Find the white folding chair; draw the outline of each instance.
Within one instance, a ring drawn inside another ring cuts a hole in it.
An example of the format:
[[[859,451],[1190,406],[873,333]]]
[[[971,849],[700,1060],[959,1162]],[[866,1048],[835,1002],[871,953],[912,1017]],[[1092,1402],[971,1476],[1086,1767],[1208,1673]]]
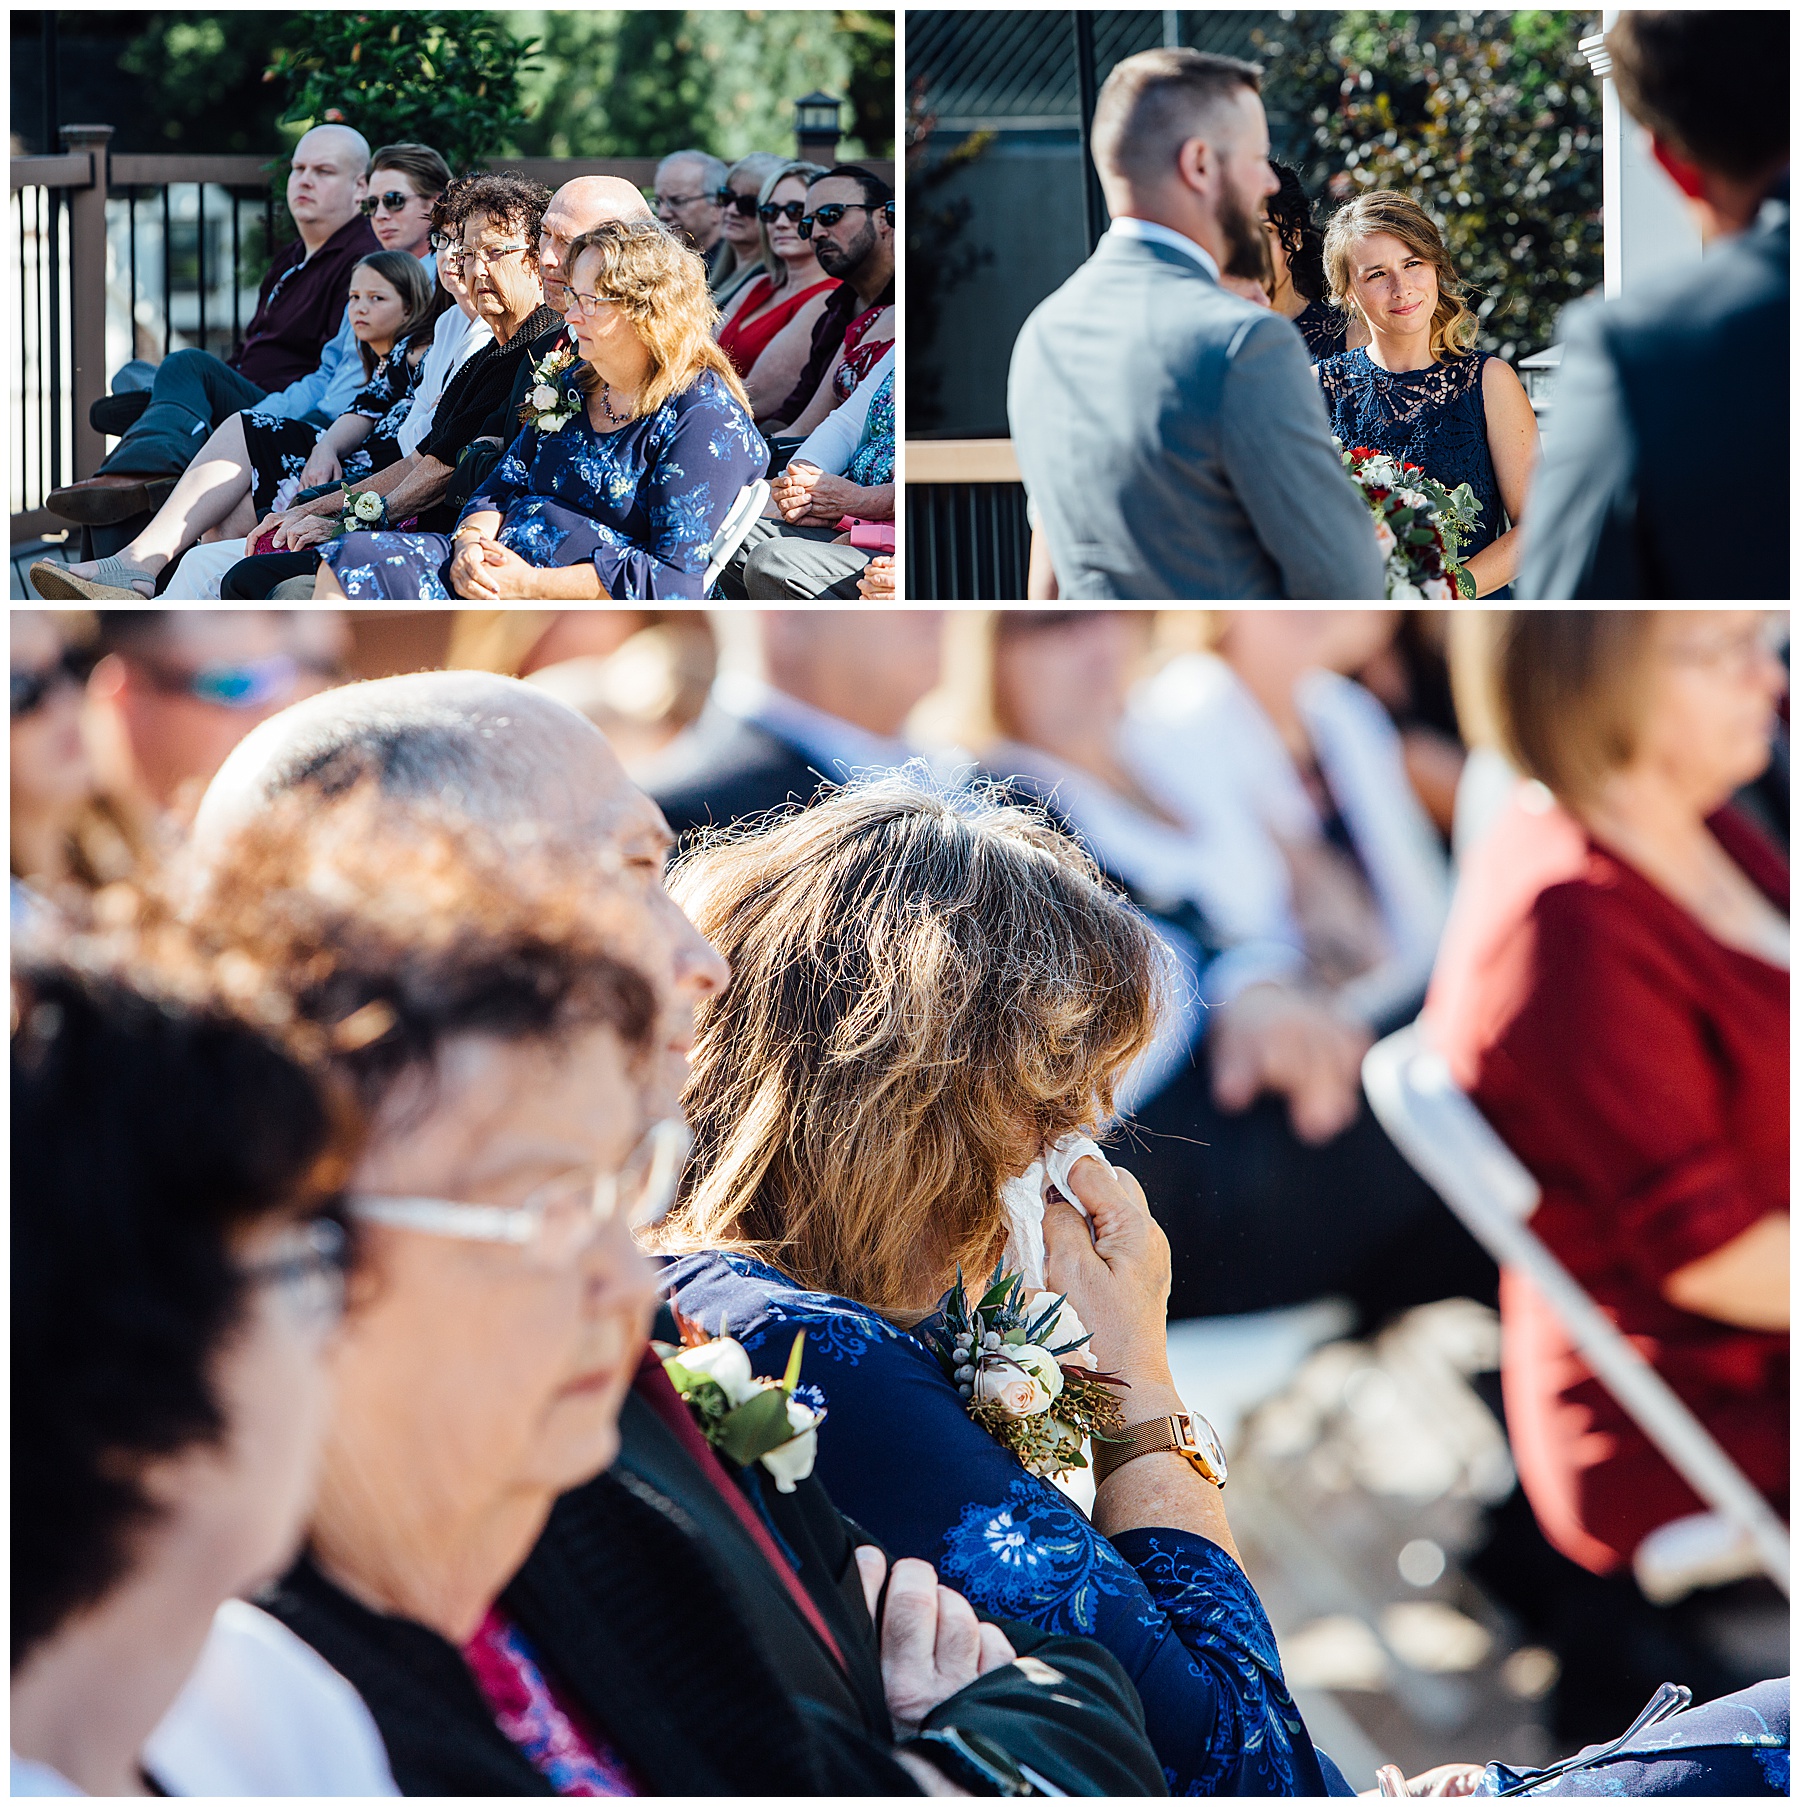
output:
[[[709,560],[703,581],[703,596],[709,596],[725,567],[747,537],[766,505],[771,488],[766,480],[760,478],[745,486],[734,502],[709,548]]]
[[[1526,1222],[1540,1199],[1540,1187],[1453,1080],[1445,1059],[1431,1049],[1416,1022],[1378,1042],[1363,1059],[1363,1085],[1376,1118],[1407,1160],[1426,1179],[1497,1262],[1524,1275],[1547,1302],[1589,1368],[1700,1498],[1749,1542],[1759,1567],[1787,1594],[1791,1588],[1789,1530],[1693,1413],[1607,1317]]]

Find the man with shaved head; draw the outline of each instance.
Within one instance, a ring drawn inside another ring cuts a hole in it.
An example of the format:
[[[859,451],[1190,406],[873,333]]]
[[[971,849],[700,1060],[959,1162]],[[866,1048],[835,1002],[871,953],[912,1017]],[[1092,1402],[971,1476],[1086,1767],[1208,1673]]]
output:
[[[180,475],[216,426],[313,372],[343,319],[351,272],[362,258],[382,248],[368,219],[360,211],[372,151],[362,135],[344,124],[325,124],[306,132],[293,151],[285,196],[300,237],[275,253],[241,344],[227,363],[198,348],[174,352],[156,368],[148,405],[101,465],[100,475],[51,492],[46,506],[66,519],[113,530],[96,552],[113,552],[133,536],[117,529],[167,496],[167,479]],[[118,434],[123,424],[107,411],[125,398],[107,397],[96,403],[95,425]]]
[[[1381,598],[1382,569],[1368,512],[1340,465],[1309,357],[1289,321],[1227,289],[1223,280],[1263,273],[1262,202],[1276,191],[1257,65],[1186,49],[1158,49],[1123,59],[1104,83],[1093,119],[1092,153],[1113,222],[1092,257],[1029,317],[1015,345],[1008,391],[1012,438],[1037,522],[1030,586],[1031,599]]]
[[[751,1740],[725,1738],[710,1770],[684,1767],[684,1753],[654,1744],[671,1691],[690,1687],[686,1663],[658,1662],[670,1601],[684,1614],[679,1635],[704,1643],[715,1626],[754,1625],[753,1661],[731,1682],[792,1720],[791,1774],[815,1776],[808,1793],[891,1794],[1027,1791],[1020,1763],[1048,1782],[1040,1793],[1144,1793],[1162,1782],[1129,1681],[1107,1652],[1083,1639],[986,1624],[919,1559],[888,1563],[809,1476],[784,1493],[767,1492],[711,1450],[651,1351],[621,1412],[615,1475],[664,1521],[660,1537],[633,1546],[634,1584],[624,1597],[594,1551],[618,1537],[613,1483],[593,1479],[564,1492],[499,1605],[509,1632],[560,1682],[552,1704],[613,1695],[624,1659],[659,1769],[635,1777],[645,1793],[660,1775],[709,1776],[712,1792],[766,1792],[769,1768]],[[661,877],[670,835],[659,809],[629,782],[600,731],[569,707],[519,681],[477,672],[437,672],[351,685],[297,704],[259,726],[229,757],[209,788],[194,826],[195,914],[205,914],[209,871],[223,883],[271,804],[298,797],[315,823],[376,793],[380,810],[474,823],[522,850],[532,842],[591,863],[594,886],[626,904],[621,951],[659,991],[661,1070],[643,1079],[649,1116],[674,1115],[697,1004],[728,981],[727,967],[670,900]],[[347,1596],[322,1548],[265,1599],[367,1694],[395,1774],[414,1792],[492,1793],[497,1753],[519,1766],[461,1665],[401,1605]],[[362,1160],[380,1160],[381,1191],[452,1208],[493,1203],[491,1196],[437,1198],[443,1168],[420,1167],[417,1141],[378,1115]],[[386,1224],[381,1235],[444,1240],[446,1231]],[[376,1603],[383,1609],[376,1641],[350,1635]],[[554,1597],[520,1606],[547,1579]]]

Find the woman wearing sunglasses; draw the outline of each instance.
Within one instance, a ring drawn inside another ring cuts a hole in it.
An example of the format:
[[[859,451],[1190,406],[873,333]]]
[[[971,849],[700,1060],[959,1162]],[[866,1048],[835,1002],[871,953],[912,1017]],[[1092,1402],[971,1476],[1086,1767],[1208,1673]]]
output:
[[[577,362],[538,380],[520,413],[525,427],[463,512],[452,536],[412,532],[352,533],[326,550],[315,598],[450,600],[701,600],[712,546],[741,493],[765,470],[769,453],[746,408],[741,383],[712,337],[717,318],[701,260],[652,221],[611,223],[575,240],[568,257],[567,323],[576,343]]]
[[[751,152],[731,166],[724,186],[714,196],[722,210],[721,221],[726,251],[712,285],[716,304],[726,309],[745,286],[768,272],[764,263],[764,247],[758,212],[764,186],[771,175],[785,166],[788,160],[776,152]]]
[[[12,1793],[391,1794],[395,1791],[371,1717],[347,1685],[294,1636],[243,1598],[290,1563],[311,1504],[330,1396],[326,1364],[343,1301],[344,1230],[333,1211],[351,1149],[326,1091],[249,1017],[269,999],[244,961],[227,1004],[202,957],[169,931],[86,962],[55,952],[26,957],[15,974],[12,1050]]]
[[[812,240],[801,236],[797,222],[805,215],[807,186],[825,174],[823,167],[806,161],[786,164],[764,182],[759,204],[761,259],[766,273],[739,293],[719,334],[719,343],[742,378],[754,413],[761,417],[785,398],[808,361],[814,327],[838,281],[820,267]]]

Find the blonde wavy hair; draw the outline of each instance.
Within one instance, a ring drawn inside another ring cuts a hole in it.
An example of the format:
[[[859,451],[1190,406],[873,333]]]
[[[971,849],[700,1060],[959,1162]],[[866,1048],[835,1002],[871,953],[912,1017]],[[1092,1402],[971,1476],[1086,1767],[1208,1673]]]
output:
[[[969,1280],[984,1279],[1006,1241],[999,1187],[1048,1141],[1111,1115],[1116,1081],[1153,1035],[1162,974],[1151,930],[1077,845],[1040,814],[991,791],[951,795],[913,769],[839,789],[768,827],[730,831],[681,859],[670,890],[732,968],[728,986],[702,1008],[684,1107],[696,1140],[681,1199],[657,1238],[664,1251],[725,1247],[756,1253],[804,1286],[844,1294],[903,1324],[925,1316],[960,1265]]]
[[[573,240],[564,266],[572,280],[578,261],[589,252],[599,257],[594,293],[626,314],[653,361],[653,372],[637,398],[634,418],[651,415],[670,399],[690,388],[704,372],[711,371],[749,414],[751,408],[741,381],[714,338],[721,317],[709,290],[705,263],[654,220],[610,222]],[[585,394],[600,380],[590,365],[582,363],[578,380]]]
[[[1434,361],[1468,355],[1478,334],[1478,319],[1463,300],[1465,291],[1436,224],[1413,199],[1396,191],[1381,190],[1359,195],[1339,209],[1330,219],[1324,237],[1323,256],[1332,304],[1347,315],[1360,314],[1353,299],[1352,262],[1356,243],[1371,234],[1387,233],[1401,240],[1413,254],[1432,264],[1437,276],[1438,298],[1431,324],[1429,347]]]

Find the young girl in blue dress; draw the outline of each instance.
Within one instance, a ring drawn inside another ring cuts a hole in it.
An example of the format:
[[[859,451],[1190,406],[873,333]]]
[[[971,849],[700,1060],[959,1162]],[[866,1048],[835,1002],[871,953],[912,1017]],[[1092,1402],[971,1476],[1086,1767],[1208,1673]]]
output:
[[[1153,1034],[1160,972],[1149,928],[1074,844],[1033,811],[939,791],[907,773],[844,789],[767,831],[708,846],[678,867],[674,893],[733,970],[727,988],[703,1008],[684,1105],[697,1144],[680,1203],[661,1233],[677,1307],[709,1334],[728,1329],[762,1372],[779,1372],[804,1328],[802,1379],[825,1395],[817,1470],[840,1507],[891,1551],[935,1563],[943,1580],[992,1614],[1102,1641],[1132,1676],[1173,1793],[1321,1794],[1342,1781],[1317,1755],[1286,1685],[1270,1624],[1238,1561],[1217,1488],[1168,1449],[1128,1459],[1099,1480],[1091,1518],[975,1420],[924,1338],[958,1271],[980,1284],[1013,1239],[1001,1186],[1062,1136],[1107,1120],[1116,1082]],[[1167,1365],[1168,1244],[1130,1175],[1088,1158],[1068,1177],[1094,1228],[1058,1198],[1044,1215],[1045,1281],[1079,1312],[1101,1369],[1120,1378],[1127,1427],[1184,1413]]]
[[[1316,368],[1334,433],[1346,449],[1366,446],[1410,461],[1448,489],[1467,481],[1481,506],[1480,520],[1462,549],[1460,594],[1507,600],[1519,560],[1519,526],[1539,443],[1535,417],[1519,378],[1502,359],[1472,349],[1478,322],[1462,299],[1461,285],[1437,227],[1417,203],[1394,191],[1360,194],[1332,216],[1324,236],[1324,265],[1335,307],[1367,330],[1369,343],[1322,360]]]
[[[768,448],[754,427],[740,381],[711,335],[717,314],[707,290],[704,264],[653,221],[611,223],[576,240],[570,251],[568,317],[577,359],[533,388],[523,430],[461,514],[453,536],[384,530],[350,533],[327,549],[315,597],[452,600],[701,600],[711,544],[740,492],[767,468]]]

